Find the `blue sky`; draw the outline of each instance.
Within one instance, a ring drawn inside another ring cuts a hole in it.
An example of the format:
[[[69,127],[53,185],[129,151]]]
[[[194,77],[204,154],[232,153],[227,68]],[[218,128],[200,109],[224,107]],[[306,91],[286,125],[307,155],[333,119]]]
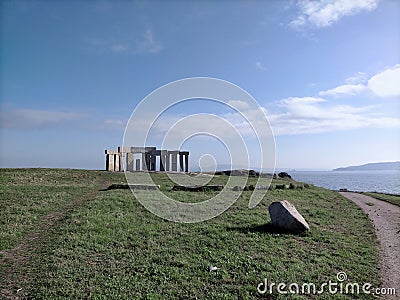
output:
[[[199,76],[219,78],[232,82],[249,92],[265,110],[275,134],[277,168],[328,169],[371,162],[400,160],[400,2],[370,0],[322,1],[1,1],[0,104],[0,167],[54,167],[104,169],[104,149],[114,149],[121,144],[126,123],[136,105],[152,91],[172,81]],[[194,103],[176,107],[165,113],[166,120],[173,120],[197,112],[207,112],[226,117],[230,112],[209,102]],[[206,144],[192,140],[185,145],[192,153],[191,164],[196,165],[201,153],[214,153]],[[241,122],[231,116],[230,120],[233,124]],[[218,163],[227,163],[222,156]]]

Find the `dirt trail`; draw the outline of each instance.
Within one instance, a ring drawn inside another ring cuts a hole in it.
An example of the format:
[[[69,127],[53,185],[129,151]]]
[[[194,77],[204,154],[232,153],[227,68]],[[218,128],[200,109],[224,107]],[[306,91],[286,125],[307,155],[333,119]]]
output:
[[[399,267],[400,263],[400,207],[387,202],[383,201],[361,194],[349,192],[340,192],[340,194],[352,201],[363,209],[371,220],[376,230],[377,237],[380,244],[379,248],[381,259],[381,267],[382,287],[396,289],[396,296],[386,296],[385,299],[399,299],[400,287],[400,271]]]
[[[12,249],[2,251],[0,258],[0,266],[6,266],[0,275],[0,282],[3,282],[0,291],[0,299],[23,299],[28,298],[27,291],[23,288],[25,284],[28,285],[34,274],[30,274],[29,269],[34,269],[35,260],[44,246],[49,242],[52,227],[61,222],[64,217],[74,209],[79,206],[88,201],[95,199],[99,192],[108,187],[111,183],[109,180],[102,178],[98,179],[93,190],[83,194],[71,202],[66,204],[57,210],[52,212],[47,215],[43,216],[38,225],[28,235],[24,237],[16,247]]]

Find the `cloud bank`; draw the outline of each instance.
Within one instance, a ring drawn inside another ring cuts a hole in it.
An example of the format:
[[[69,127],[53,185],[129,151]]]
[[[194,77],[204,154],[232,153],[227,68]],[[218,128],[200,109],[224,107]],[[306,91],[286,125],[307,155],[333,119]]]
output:
[[[63,124],[72,124],[78,120],[80,120],[86,116],[82,113],[70,112],[54,111],[48,110],[26,109],[18,109],[16,110],[6,111],[2,110],[0,117],[0,123],[1,127],[6,128],[11,128],[30,129],[51,127]]]
[[[363,11],[373,11],[378,5],[379,0],[299,0],[297,3],[298,12],[296,18],[290,22],[289,26],[296,28],[308,25],[314,26],[317,28],[321,28],[330,26],[339,21],[342,17],[354,15]]]
[[[391,67],[386,68],[385,70],[375,75],[368,80],[368,86],[371,91],[375,94],[380,97],[391,97],[400,96],[400,63]]]
[[[387,67],[382,71],[372,76],[369,80],[365,80],[365,73],[359,73],[355,76],[348,79],[345,81],[352,82],[361,82],[356,84],[346,84],[335,87],[335,88],[319,92],[319,96],[353,96],[365,92],[370,92],[377,96],[381,98],[394,97],[400,96],[400,64],[395,64],[397,65]],[[361,81],[365,81],[362,84]]]

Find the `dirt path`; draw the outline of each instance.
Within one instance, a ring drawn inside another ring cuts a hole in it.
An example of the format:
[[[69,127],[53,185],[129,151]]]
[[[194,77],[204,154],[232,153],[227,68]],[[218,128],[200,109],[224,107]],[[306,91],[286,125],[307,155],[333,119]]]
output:
[[[399,267],[400,263],[400,207],[365,195],[349,192],[340,192],[340,194],[352,201],[363,209],[371,220],[376,230],[377,237],[380,244],[381,267],[382,287],[396,289],[396,296],[392,297],[387,296],[385,299],[395,299],[399,297],[400,289],[400,271]]]
[[[109,186],[111,182],[101,177],[94,185],[93,190],[83,194],[79,197],[61,207],[57,210],[45,215],[34,229],[22,239],[18,245],[12,249],[2,251],[0,258],[0,266],[5,266],[0,275],[0,281],[4,287],[0,288],[0,299],[22,299],[29,298],[25,286],[29,286],[29,282],[35,274],[30,271],[35,269],[35,259],[39,256],[42,249],[47,244],[52,233],[50,229],[60,222],[69,213],[86,202],[95,199],[99,192]]]

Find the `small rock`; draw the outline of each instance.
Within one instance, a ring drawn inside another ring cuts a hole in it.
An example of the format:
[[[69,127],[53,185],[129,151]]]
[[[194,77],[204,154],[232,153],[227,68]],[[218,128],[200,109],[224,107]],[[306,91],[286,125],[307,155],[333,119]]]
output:
[[[220,269],[221,268],[219,268],[215,266],[210,266],[210,271],[216,271]]]
[[[290,202],[285,200],[278,202],[273,202],[269,207],[269,211],[272,223],[274,226],[279,227],[292,232],[302,232],[310,229],[308,224],[303,217]]]

